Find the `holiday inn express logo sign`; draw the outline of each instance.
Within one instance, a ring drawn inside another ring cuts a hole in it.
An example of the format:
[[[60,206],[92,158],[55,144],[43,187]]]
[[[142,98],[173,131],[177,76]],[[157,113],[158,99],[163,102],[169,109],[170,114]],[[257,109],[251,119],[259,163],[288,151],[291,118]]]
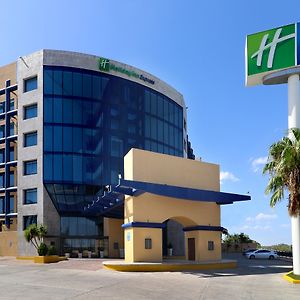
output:
[[[151,84],[155,84],[155,81],[143,75],[138,73],[133,70],[130,70],[126,68],[118,66],[110,61],[111,60],[101,57],[100,57],[98,61],[98,66],[100,71],[108,72],[113,71],[120,73],[125,74],[129,77],[133,77],[139,79],[143,81]]]
[[[299,23],[296,23],[253,34],[247,36],[246,43],[246,86],[261,84],[264,76],[272,72],[297,66],[300,62],[298,55],[298,47],[300,47],[300,42],[298,43],[298,37],[297,35]]]

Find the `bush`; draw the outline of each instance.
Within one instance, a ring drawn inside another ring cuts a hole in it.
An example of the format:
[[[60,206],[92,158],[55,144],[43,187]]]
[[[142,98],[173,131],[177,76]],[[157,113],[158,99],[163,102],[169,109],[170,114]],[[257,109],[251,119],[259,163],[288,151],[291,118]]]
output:
[[[50,246],[48,249],[48,255],[57,255],[57,251],[55,247],[56,246]]]
[[[48,252],[48,248],[46,244],[42,242],[39,246],[38,248],[38,252],[39,256],[46,256],[47,252]]]

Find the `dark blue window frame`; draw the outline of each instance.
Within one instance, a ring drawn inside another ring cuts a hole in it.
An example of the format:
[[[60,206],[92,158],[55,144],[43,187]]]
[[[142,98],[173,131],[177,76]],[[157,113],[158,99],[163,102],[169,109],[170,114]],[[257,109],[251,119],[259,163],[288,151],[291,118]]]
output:
[[[24,79],[24,93],[27,92],[37,89],[37,84],[38,86],[37,80],[37,76],[34,76],[34,77],[26,79]]]
[[[31,160],[29,161],[25,161],[24,164],[24,175],[32,175],[37,174],[37,160]]]
[[[32,146],[37,145],[37,131],[32,132],[26,133],[24,135],[24,147],[28,147]]]
[[[37,103],[35,103],[24,107],[24,120],[25,120],[37,117]]]
[[[37,188],[30,188],[32,189],[28,189],[24,190],[24,204],[36,204],[37,202]]]
[[[23,219],[23,230],[25,230],[29,225],[33,224],[37,224],[37,215],[27,215],[29,216],[24,216]]]

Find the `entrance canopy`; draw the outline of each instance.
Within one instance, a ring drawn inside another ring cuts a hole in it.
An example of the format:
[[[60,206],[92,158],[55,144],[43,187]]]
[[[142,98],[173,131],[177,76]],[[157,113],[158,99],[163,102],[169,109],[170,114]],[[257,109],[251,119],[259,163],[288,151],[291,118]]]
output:
[[[124,196],[127,195],[137,197],[145,193],[149,193],[161,196],[180,199],[183,200],[209,202],[213,202],[220,205],[231,204],[238,201],[247,201],[252,199],[249,195],[245,195],[220,192],[208,190],[198,189],[162,184],[130,180],[119,179],[119,184],[115,186],[110,186],[108,191],[102,197],[98,197],[98,199],[91,204],[84,208],[85,213],[89,214],[90,213],[97,214],[109,217],[114,217],[123,218],[123,212]]]

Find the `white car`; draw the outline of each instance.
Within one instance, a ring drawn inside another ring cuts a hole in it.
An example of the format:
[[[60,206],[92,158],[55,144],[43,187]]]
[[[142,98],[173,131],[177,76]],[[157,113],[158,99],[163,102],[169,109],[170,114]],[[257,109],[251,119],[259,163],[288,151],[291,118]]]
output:
[[[246,253],[246,257],[250,259],[260,258],[263,259],[268,259],[272,260],[273,259],[278,258],[278,256],[276,252],[272,250],[259,249],[252,252]]]

